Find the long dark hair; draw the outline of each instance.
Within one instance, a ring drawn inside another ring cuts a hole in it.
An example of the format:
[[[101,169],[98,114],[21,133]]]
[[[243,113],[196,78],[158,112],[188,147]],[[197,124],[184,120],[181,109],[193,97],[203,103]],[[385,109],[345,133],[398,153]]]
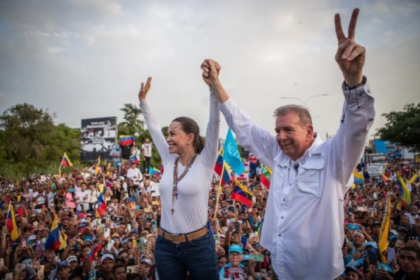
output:
[[[194,136],[194,140],[193,145],[196,153],[199,155],[204,148],[204,142],[200,135],[200,132],[198,124],[193,120],[191,118],[185,117],[179,117],[175,119],[174,118],[173,122],[179,122],[181,125],[182,130],[187,134],[188,134],[192,133]]]

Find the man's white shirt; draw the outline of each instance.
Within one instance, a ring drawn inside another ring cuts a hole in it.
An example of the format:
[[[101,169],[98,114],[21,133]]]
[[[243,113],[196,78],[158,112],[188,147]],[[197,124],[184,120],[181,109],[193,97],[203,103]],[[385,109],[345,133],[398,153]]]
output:
[[[300,159],[293,161],[282,152],[274,136],[253,123],[248,115],[244,112],[230,99],[223,103],[220,108],[225,117],[230,128],[236,133],[239,144],[252,153],[273,171],[261,239],[261,244],[271,252],[273,267],[280,279],[334,279],[343,273],[344,267],[341,250],[344,239],[344,211],[343,198],[353,181],[352,174],[363,153],[366,140],[375,115],[374,101],[367,84],[361,87],[347,92],[343,86],[345,101],[343,108],[342,121],[335,136],[324,143],[318,135],[312,145]]]

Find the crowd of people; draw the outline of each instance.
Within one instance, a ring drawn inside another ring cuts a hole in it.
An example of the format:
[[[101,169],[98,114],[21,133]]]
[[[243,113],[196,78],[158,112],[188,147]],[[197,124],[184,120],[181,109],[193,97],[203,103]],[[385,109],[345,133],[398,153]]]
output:
[[[127,176],[130,169],[138,169],[137,164],[131,164],[119,169],[104,167],[98,175],[95,166],[75,169],[70,173],[52,175],[40,174],[19,181],[1,178],[1,221],[2,228],[0,258],[1,279],[157,279],[154,260],[154,246],[158,233],[161,212],[160,197],[154,193],[161,177],[144,174],[143,181],[136,186]],[[342,250],[346,270],[341,279],[413,279],[403,275],[418,274],[420,267],[420,216],[419,183],[415,176],[419,173],[418,165],[396,161],[389,164],[382,177],[366,177],[364,184],[358,184],[345,195],[345,231],[346,237]],[[232,182],[223,186],[216,209],[216,197],[219,184],[217,177],[209,189],[208,204],[208,218],[219,263],[220,279],[224,279],[225,268],[230,269],[240,280],[241,275],[246,275],[248,279],[269,279],[272,274],[270,253],[259,244],[259,229],[264,220],[268,189],[260,184],[261,164],[251,166],[249,182],[242,182],[254,196],[251,208],[231,200]],[[391,221],[386,263],[382,263],[379,255],[378,242],[388,195],[392,201]],[[394,177],[396,171],[400,171],[406,182],[413,181],[410,185],[412,203],[407,204]],[[53,222],[57,217],[60,224],[60,244],[48,247],[47,240],[53,229]],[[11,240],[8,222],[9,204],[13,208],[19,236],[17,240]],[[98,200],[102,192],[107,211],[98,217]]]

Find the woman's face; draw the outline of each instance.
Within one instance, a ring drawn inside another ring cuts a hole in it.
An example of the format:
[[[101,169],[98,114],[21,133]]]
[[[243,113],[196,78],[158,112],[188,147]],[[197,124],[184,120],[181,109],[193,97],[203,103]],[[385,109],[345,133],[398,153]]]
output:
[[[192,134],[187,134],[183,131],[181,123],[177,122],[173,122],[169,125],[168,129],[168,133],[167,142],[169,146],[169,152],[172,154],[179,154],[185,151],[188,147],[192,145],[194,139],[194,135]]]
[[[82,251],[82,255],[84,258],[88,258],[87,257],[90,251],[90,247],[86,247],[85,248],[84,247]]]

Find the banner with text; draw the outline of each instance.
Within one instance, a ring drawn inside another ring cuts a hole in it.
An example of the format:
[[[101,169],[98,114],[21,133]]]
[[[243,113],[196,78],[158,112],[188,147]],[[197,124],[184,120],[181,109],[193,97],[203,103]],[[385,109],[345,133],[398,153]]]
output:
[[[117,117],[103,117],[105,118],[86,119],[82,119],[81,124],[81,161],[96,161],[99,155],[102,160],[111,160],[110,154],[111,150],[115,147],[117,138]]]

